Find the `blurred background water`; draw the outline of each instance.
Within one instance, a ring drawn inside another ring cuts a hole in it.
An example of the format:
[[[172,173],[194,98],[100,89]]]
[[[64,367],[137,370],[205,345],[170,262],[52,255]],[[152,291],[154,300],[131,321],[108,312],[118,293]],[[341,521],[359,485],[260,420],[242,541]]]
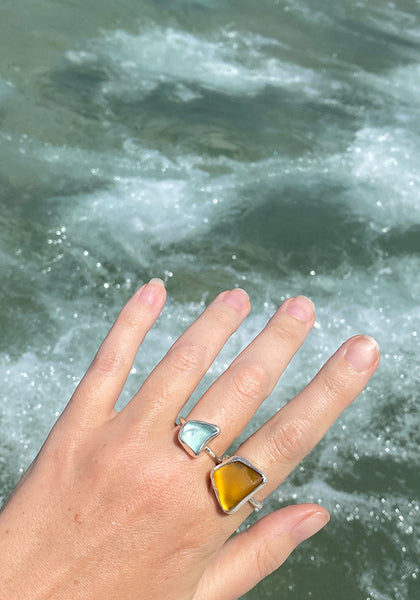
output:
[[[299,390],[343,340],[358,331],[376,336],[384,352],[379,371],[367,389],[314,451],[267,502],[265,511],[293,502],[320,501],[333,515],[328,528],[297,551],[284,566],[250,592],[245,598],[402,600],[419,598],[419,388],[420,286],[420,1],[414,0],[385,1],[277,0],[123,0],[113,3],[102,0],[0,0],[0,258],[2,275],[1,296],[0,499],[5,497],[30,462],[87,367],[99,343],[123,303],[141,283],[156,275],[167,281],[169,302],[136,362],[121,400],[123,404],[170,345],[219,290],[238,286],[248,289],[254,311],[217,360],[200,389],[206,387],[263,325],[283,298],[300,293],[310,295],[317,305],[317,323],[307,343],[246,432],[252,431]]]

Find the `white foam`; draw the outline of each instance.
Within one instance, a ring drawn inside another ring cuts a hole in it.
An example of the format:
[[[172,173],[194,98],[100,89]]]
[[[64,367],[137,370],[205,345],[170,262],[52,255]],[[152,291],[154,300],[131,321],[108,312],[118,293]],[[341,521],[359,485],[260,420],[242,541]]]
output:
[[[226,94],[235,95],[239,94],[254,95],[268,85],[311,92],[316,75],[311,70],[284,62],[270,55],[271,49],[283,46],[279,41],[254,34],[225,29],[206,37],[171,28],[163,28],[155,26],[134,35],[121,30],[105,32],[103,37],[90,42],[87,49],[67,51],[67,59],[74,64],[96,65],[105,70],[108,80],[102,87],[103,94],[131,100],[146,96],[162,84],[175,84],[175,93],[181,101],[187,102],[200,96],[200,89],[214,90]]]
[[[418,126],[418,100],[420,93],[420,67],[416,64],[410,64],[386,70],[378,74],[360,70],[357,74],[357,89],[362,90],[361,102],[365,96],[367,106],[356,107],[363,110],[364,120],[345,151],[320,158],[313,164],[314,168],[319,168],[350,188],[352,196],[344,199],[350,210],[360,217],[369,221],[372,228],[376,233],[385,233],[393,228],[407,228],[420,220],[420,176],[418,166],[419,133]]]

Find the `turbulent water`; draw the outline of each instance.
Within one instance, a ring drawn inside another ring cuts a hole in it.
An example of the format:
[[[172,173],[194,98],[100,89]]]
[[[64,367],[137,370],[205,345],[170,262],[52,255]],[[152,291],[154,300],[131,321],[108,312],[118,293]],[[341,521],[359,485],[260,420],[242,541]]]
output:
[[[318,501],[333,514],[327,529],[294,553],[289,562],[245,596],[248,600],[268,598],[366,600],[413,600],[420,597],[420,550],[419,413],[418,409],[420,313],[420,1],[332,0],[235,0],[123,0],[113,3],[100,0],[2,0],[0,7],[0,258],[2,274],[1,298],[0,497],[5,497],[30,461],[68,399],[121,305],[141,283],[156,275],[166,280],[169,297],[164,313],[149,336],[120,401],[124,403],[178,335],[218,291],[236,286],[247,288],[253,304],[252,314],[220,355],[200,388],[204,389],[253,336],[285,297],[300,293],[310,295],[317,305],[317,323],[307,342],[248,430],[254,429],[300,389],[344,339],[358,331],[376,336],[384,354],[376,377],[315,450],[266,503],[266,510],[293,502]]]

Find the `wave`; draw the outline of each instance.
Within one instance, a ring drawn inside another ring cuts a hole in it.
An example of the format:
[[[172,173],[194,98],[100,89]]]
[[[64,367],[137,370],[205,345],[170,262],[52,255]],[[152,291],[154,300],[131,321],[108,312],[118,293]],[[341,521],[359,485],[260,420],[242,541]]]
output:
[[[155,26],[143,31],[136,35],[120,30],[105,32],[101,38],[91,40],[84,50],[68,50],[66,57],[70,64],[99,69],[105,74],[106,81],[101,85],[101,93],[107,96],[116,96],[125,100],[147,96],[159,86],[170,84],[174,88],[172,94],[178,101],[189,102],[200,97],[200,89],[216,90],[224,94],[243,95],[254,95],[267,85],[311,91],[315,75],[311,70],[291,65],[270,55],[277,48],[284,45],[277,40],[254,34],[225,29],[206,37],[175,29]]]

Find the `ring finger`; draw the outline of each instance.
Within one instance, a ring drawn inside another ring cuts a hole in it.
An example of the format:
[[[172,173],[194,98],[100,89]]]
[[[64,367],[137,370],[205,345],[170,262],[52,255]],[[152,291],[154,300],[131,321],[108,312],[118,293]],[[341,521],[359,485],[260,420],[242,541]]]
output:
[[[218,378],[197,403],[188,416],[188,420],[200,420],[217,424],[222,431],[212,443],[212,449],[217,454],[222,454],[237,437],[254,414],[259,406],[270,393],[292,358],[302,344],[313,325],[315,317],[313,303],[303,296],[287,299],[272,317],[265,328],[255,339],[233,362],[224,374]]]

